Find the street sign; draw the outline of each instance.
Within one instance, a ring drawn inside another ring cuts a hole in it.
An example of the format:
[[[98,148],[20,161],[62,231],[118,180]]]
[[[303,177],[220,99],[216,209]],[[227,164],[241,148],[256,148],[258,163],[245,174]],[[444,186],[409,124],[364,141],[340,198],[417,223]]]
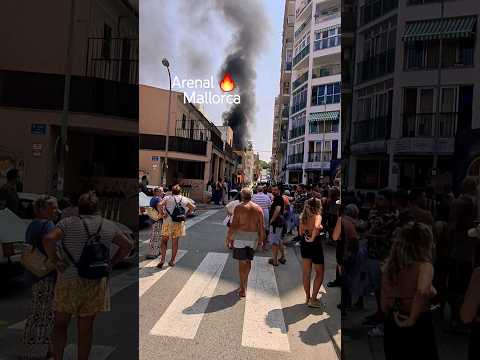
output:
[[[40,157],[42,153],[43,145],[40,143],[33,143],[32,146],[32,156],[36,157]]]
[[[31,134],[36,135],[46,135],[47,129],[47,125],[45,124],[39,124],[33,123],[31,126]]]

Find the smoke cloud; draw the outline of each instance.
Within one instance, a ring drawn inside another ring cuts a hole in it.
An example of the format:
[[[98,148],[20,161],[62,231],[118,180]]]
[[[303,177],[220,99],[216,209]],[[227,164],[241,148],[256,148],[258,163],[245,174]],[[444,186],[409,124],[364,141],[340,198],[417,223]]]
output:
[[[255,82],[256,78],[255,61],[264,45],[265,34],[268,29],[268,21],[260,2],[253,0],[238,1],[234,0],[216,0],[217,6],[223,14],[226,20],[236,31],[229,46],[231,50],[227,56],[218,75],[220,80],[226,72],[232,75],[241,98],[241,103],[233,105],[230,109],[223,114],[224,125],[232,127],[234,134],[234,147],[242,149],[246,148],[250,135],[250,128],[253,124],[255,112]]]

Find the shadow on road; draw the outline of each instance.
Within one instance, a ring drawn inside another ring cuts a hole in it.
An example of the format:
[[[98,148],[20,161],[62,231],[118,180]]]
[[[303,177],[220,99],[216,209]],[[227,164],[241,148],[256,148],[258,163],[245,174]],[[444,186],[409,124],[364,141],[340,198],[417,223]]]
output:
[[[273,328],[279,328],[283,330],[281,326],[278,325],[279,312],[283,312],[283,316],[287,333],[289,330],[289,326],[306,318],[310,315],[314,315],[319,316],[325,313],[322,309],[309,308],[304,304],[297,304],[292,306],[281,309],[275,309],[269,312],[266,318],[266,324]],[[325,330],[325,320],[321,320],[312,324],[304,331],[299,331],[299,336],[303,343],[310,345],[317,345],[323,343],[327,343],[331,341],[330,337],[327,330]]]
[[[189,315],[195,314],[212,313],[227,309],[233,307],[240,299],[238,295],[236,289],[226,294],[218,295],[209,298],[207,297],[202,297],[196,301],[193,305],[183,310],[183,313]],[[206,311],[205,309],[205,304],[208,304]]]

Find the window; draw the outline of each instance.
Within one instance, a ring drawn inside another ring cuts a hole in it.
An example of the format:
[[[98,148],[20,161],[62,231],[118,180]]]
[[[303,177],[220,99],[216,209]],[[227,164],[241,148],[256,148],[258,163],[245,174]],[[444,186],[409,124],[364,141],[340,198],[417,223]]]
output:
[[[299,54],[302,50],[308,46],[310,42],[310,38],[309,33],[307,33],[298,41],[295,47],[295,55]]]
[[[105,22],[104,27],[103,39],[102,48],[102,57],[108,59],[110,58],[111,54],[112,33],[112,28],[108,25]]]
[[[283,82],[283,94],[288,94],[290,90],[290,83],[288,81],[284,81],[286,82]]]
[[[332,28],[325,29],[315,32],[314,50],[319,50],[339,46],[341,43],[341,33],[340,26]]]
[[[322,85],[312,87],[312,106],[338,103],[340,102],[341,90],[340,82],[333,83]]]
[[[293,24],[294,22],[295,16],[291,15],[288,15],[287,18],[287,24]]]
[[[292,67],[293,49],[288,49],[286,50],[285,61],[285,70],[287,71],[289,71],[293,68]]]
[[[293,93],[292,96],[292,108],[291,112],[292,114],[300,111],[304,109],[305,109],[307,102],[307,85],[305,85],[298,90]]]

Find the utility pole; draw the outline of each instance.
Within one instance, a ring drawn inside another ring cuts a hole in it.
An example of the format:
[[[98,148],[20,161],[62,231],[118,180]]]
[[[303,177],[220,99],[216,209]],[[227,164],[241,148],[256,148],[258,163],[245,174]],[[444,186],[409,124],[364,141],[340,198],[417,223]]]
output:
[[[61,133],[59,147],[60,145],[58,170],[57,175],[57,194],[58,198],[63,197],[64,191],[64,183],[66,160],[68,149],[67,136],[68,138],[68,121],[69,111],[70,89],[71,82],[72,52],[74,29],[75,0],[70,0],[70,16],[66,50],[66,55],[64,89],[64,94],[61,124]]]

